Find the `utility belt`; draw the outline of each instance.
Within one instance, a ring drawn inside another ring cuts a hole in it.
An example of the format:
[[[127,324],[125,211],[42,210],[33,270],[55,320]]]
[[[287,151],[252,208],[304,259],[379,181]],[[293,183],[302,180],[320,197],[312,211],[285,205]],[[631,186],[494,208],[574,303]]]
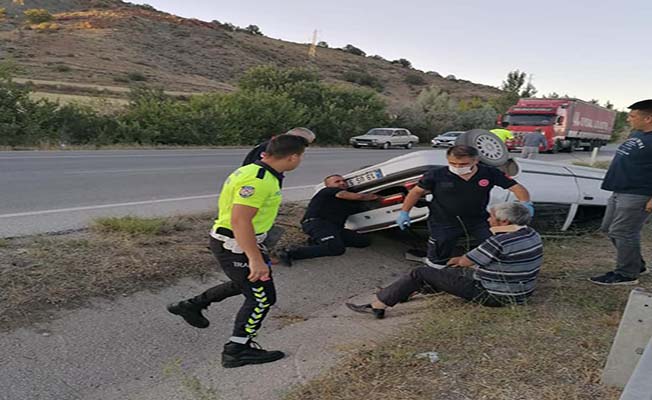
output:
[[[227,228],[223,227],[219,227],[215,229],[211,229],[209,235],[213,238],[219,241],[223,242],[223,247],[233,253],[238,254],[243,254],[244,252],[237,242],[234,235],[233,231]],[[259,234],[256,234],[256,241],[259,246],[260,250],[265,250],[262,244],[267,237],[267,232]]]

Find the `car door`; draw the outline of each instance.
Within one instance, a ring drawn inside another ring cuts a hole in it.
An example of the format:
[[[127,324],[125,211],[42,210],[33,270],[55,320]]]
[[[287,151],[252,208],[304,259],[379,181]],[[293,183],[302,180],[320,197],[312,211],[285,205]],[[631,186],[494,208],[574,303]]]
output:
[[[403,143],[402,142],[400,131],[396,130],[397,131],[393,131],[391,139],[391,144],[394,146],[399,146]]]

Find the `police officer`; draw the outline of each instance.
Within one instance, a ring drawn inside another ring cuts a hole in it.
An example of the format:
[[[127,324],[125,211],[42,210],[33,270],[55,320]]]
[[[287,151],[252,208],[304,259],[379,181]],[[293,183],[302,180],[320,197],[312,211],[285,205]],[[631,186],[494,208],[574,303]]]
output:
[[[255,162],[261,160],[266,149],[273,137],[270,139],[266,140],[253,148],[245,157],[242,164],[244,166]],[[267,233],[267,237],[264,243],[268,250],[273,251],[275,246],[284,234],[285,230],[281,227],[275,224]],[[302,127],[295,127],[284,134],[300,137],[306,140],[308,145],[312,143],[316,138],[316,136],[310,129]],[[272,257],[272,263],[277,264],[279,259]]]
[[[324,179],[325,188],[321,189],[311,200],[301,223],[302,229],[310,238],[312,245],[298,248],[281,250],[278,257],[287,265],[291,266],[293,260],[330,256],[343,255],[346,247],[356,247],[360,248],[369,246],[370,242],[367,237],[350,230],[344,228],[346,219],[351,215],[361,211],[361,201],[374,201],[380,197],[376,195],[351,192],[347,190],[348,185],[345,179],[340,175],[330,175]]]
[[[245,300],[236,317],[233,333],[222,353],[222,365],[227,368],[271,362],[283,358],[285,353],[278,351],[265,351],[252,341],[256,335],[270,307],[275,303],[276,295],[269,257],[263,243],[267,232],[273,224],[282,200],[281,187],[284,172],[294,170],[301,162],[307,141],[302,138],[290,135],[282,135],[270,141],[262,160],[239,168],[230,175],[224,184],[219,199],[217,218],[210,233],[210,248],[229,281],[214,287],[195,297],[168,306],[168,311],[181,317],[192,326],[205,329],[210,323],[201,312],[211,304],[236,295],[243,295]]]
[[[479,163],[479,155],[476,149],[470,146],[456,145],[447,150],[448,167],[433,167],[425,173],[417,185],[408,194],[396,221],[401,230],[406,229],[410,224],[409,212],[419,199],[429,191],[433,196],[429,209],[428,225],[430,236],[428,241],[427,264],[445,265],[452,253],[459,238],[472,236],[479,241],[483,241],[492,235],[489,228],[487,207],[491,190],[495,185],[510,190],[528,209],[533,216],[534,210],[528,192],[525,188],[499,170]]]
[[[242,164],[244,166],[255,162],[262,159],[262,156],[273,137],[269,139],[264,141],[253,148],[245,157]],[[316,138],[316,136],[310,129],[302,127],[298,127],[292,129],[285,133],[287,135],[291,135],[300,137],[304,138],[307,142],[309,144],[313,143]]]
[[[497,136],[501,139],[501,141],[505,142],[508,140],[513,139],[513,136],[511,132],[507,129],[506,129],[510,122],[504,121],[501,123],[501,127],[490,130],[490,132]]]

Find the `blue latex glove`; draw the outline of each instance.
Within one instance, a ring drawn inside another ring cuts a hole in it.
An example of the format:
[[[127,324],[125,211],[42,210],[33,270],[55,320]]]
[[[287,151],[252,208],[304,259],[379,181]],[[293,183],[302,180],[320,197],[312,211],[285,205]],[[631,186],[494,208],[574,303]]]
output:
[[[398,226],[401,230],[404,230],[410,226],[410,219],[409,212],[405,211],[400,211],[398,218],[397,217],[396,222]]]
[[[526,201],[522,202],[519,202],[527,208],[532,218],[534,216],[535,212],[533,204],[531,201]]]

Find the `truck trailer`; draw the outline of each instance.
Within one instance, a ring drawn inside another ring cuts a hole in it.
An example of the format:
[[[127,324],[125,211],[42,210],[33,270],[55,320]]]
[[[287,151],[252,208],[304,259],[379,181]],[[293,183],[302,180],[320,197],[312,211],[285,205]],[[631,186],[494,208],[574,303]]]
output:
[[[541,151],[547,150],[553,153],[560,151],[571,152],[579,148],[586,151],[606,145],[612,136],[616,112],[598,105],[573,98],[551,99],[524,98],[519,100],[517,104],[509,108],[502,120],[509,123],[507,129],[511,131],[514,138],[505,142],[509,150],[519,150],[522,146],[522,139],[525,134],[540,129],[546,138],[547,148],[540,147]]]

